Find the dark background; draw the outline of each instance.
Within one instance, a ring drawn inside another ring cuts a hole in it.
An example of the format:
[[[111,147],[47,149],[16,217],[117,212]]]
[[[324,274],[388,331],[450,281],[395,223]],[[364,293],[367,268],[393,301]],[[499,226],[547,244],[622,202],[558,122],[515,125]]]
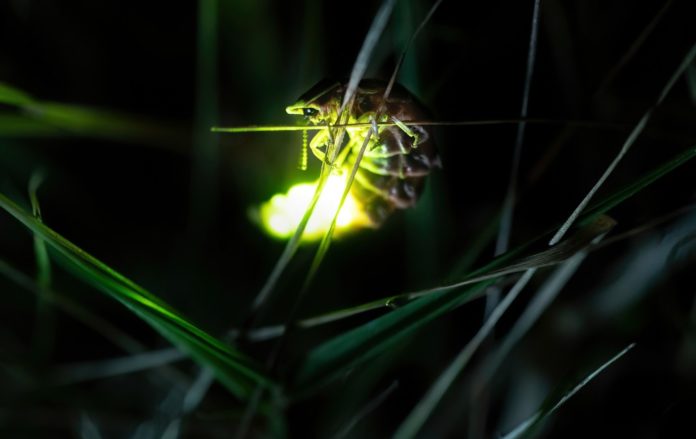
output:
[[[26,205],[26,184],[32,172],[41,168],[47,177],[39,193],[45,222],[72,241],[169,302],[214,335],[238,325],[285,245],[267,237],[248,218],[248,209],[298,181],[316,179],[316,163],[304,174],[295,169],[300,149],[300,133],[209,134],[210,125],[296,124],[283,108],[322,77],[347,77],[379,2],[220,1],[216,13],[218,50],[198,52],[198,7],[196,3],[15,1],[0,5],[0,80],[43,100],[77,104],[118,113],[152,127],[152,136],[62,132],[49,136],[0,134],[0,190]],[[515,214],[512,245],[523,243],[563,221],[606,168],[641,115],[651,106],[696,39],[690,1],[601,2],[543,0],[537,58],[531,86],[529,116],[560,122],[527,125],[520,175],[520,204]],[[545,393],[584,374],[632,341],[639,342],[633,353],[564,407],[546,431],[549,437],[621,436],[626,437],[665,437],[694,410],[693,342],[693,257],[678,260],[637,300],[595,320],[589,297],[642,247],[633,240],[607,248],[593,256],[512,357],[493,392],[489,430],[512,426],[498,423],[515,383],[532,383],[526,414],[531,414]],[[359,232],[335,242],[299,314],[307,316],[441,283],[452,276],[466,250],[483,237],[505,195],[517,126],[440,127],[435,132],[444,167],[431,177],[425,196],[414,210],[396,213],[380,230]],[[442,121],[519,118],[533,2],[502,0],[483,2],[444,2],[409,53],[399,79]],[[327,436],[336,431],[371,398],[397,379],[401,386],[354,434],[388,436],[480,324],[484,304],[479,300],[425,327],[411,342],[377,364],[373,376],[340,383],[290,407],[287,420],[291,437]],[[149,382],[145,397],[140,375],[30,392],[8,392],[0,401],[2,435],[74,435],[78,415],[88,408],[107,438],[127,434],[153,411],[164,390]],[[27,373],[40,376],[56,365],[123,354],[61,313],[56,316],[55,348],[50,358],[34,364],[26,358],[33,327],[32,298],[9,281],[0,278],[3,363],[26,364]],[[694,143],[695,90],[683,76],[598,196],[606,196]],[[694,201],[694,164],[688,164],[611,212],[621,233]],[[387,79],[404,43],[430,7],[429,1],[399,1],[367,75]],[[158,336],[115,303],[58,272],[55,285],[153,347],[166,346]],[[217,386],[188,422],[190,437],[224,435],[241,407]],[[7,215],[0,214],[0,255],[27,273],[33,273],[31,236]],[[302,248],[259,324],[281,322],[314,252],[311,246]],[[458,391],[453,391],[430,426],[432,432],[459,438],[469,425]],[[320,341],[362,322],[361,318],[305,332],[292,339],[285,353],[288,365]],[[262,362],[271,345],[259,344],[247,347]],[[487,245],[474,265],[490,260],[493,245]],[[0,112],[20,111],[0,104]],[[593,122],[578,127],[568,121]]]

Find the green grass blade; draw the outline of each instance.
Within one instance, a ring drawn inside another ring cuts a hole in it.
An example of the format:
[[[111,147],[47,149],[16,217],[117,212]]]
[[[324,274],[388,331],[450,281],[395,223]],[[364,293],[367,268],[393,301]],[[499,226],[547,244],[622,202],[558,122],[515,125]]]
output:
[[[4,195],[0,193],[0,206],[42,239],[56,252],[56,260],[82,280],[119,301],[159,332],[164,337],[202,364],[212,368],[218,378],[232,393],[241,398],[246,398],[255,385],[271,386],[272,384],[251,360],[235,349],[213,337],[187,320],[167,304],[76,246],[26,212]]]
[[[636,345],[632,343],[592,372],[565,394],[554,404],[550,404],[545,408],[543,408],[519,425],[509,433],[502,437],[502,439],[515,439],[521,437],[527,433],[534,431],[531,429],[550,416],[579,391],[606,369],[623,356]]]
[[[295,378],[295,385],[299,390],[314,385],[320,384],[373,357],[393,346],[433,319],[477,296],[487,286],[494,281],[488,280],[461,291],[455,290],[435,293],[401,307],[364,325],[333,338],[311,351],[301,366]]]
[[[29,105],[35,102],[28,94],[23,91],[2,82],[0,82],[0,103],[7,105],[16,106],[20,106]]]

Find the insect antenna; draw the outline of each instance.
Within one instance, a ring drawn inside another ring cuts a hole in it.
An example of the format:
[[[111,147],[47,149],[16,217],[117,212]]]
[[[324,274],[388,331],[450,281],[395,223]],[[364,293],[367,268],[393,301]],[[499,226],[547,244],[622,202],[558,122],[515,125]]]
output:
[[[308,163],[308,135],[307,130],[302,130],[302,146],[300,158],[298,165],[298,169],[302,171],[306,171]]]

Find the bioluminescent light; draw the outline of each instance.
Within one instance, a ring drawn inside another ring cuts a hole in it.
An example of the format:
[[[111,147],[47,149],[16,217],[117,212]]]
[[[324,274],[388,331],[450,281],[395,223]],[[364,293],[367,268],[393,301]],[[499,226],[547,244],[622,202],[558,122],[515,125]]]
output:
[[[318,181],[311,183],[302,183],[294,185],[284,194],[277,194],[259,207],[256,213],[264,230],[271,236],[284,239],[291,237],[294,233],[314,195]],[[316,206],[303,234],[302,241],[320,240],[329,228],[338,206],[347,182],[347,173],[343,172],[339,175],[329,175]],[[334,234],[339,235],[347,230],[368,227],[372,224],[357,200],[349,193],[337,218]]]

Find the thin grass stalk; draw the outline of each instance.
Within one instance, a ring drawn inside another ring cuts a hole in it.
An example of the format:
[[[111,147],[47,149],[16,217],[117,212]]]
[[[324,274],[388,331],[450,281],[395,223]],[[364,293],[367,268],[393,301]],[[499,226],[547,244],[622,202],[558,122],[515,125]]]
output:
[[[191,240],[201,246],[205,241],[205,230],[209,229],[216,216],[219,179],[219,167],[218,138],[209,131],[208,126],[217,124],[218,116],[218,0],[198,0],[198,14],[196,76],[196,93],[193,147],[194,151],[190,200],[190,225],[193,235]]]
[[[526,420],[521,423],[510,432],[501,437],[501,439],[516,439],[521,437],[533,427],[556,412],[561,406],[587,385],[606,369],[622,357],[636,345],[632,343],[585,377],[582,381],[575,386],[551,407],[545,410],[540,410]]]

